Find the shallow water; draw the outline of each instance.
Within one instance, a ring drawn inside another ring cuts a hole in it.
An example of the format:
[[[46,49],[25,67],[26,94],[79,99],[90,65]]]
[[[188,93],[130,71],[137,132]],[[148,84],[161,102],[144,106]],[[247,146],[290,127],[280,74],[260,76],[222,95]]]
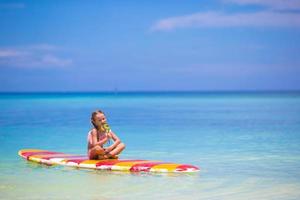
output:
[[[300,93],[117,93],[89,93],[56,94],[52,93],[36,94],[7,94],[1,93],[0,98],[0,199],[159,199],[228,199],[232,200],[253,199],[300,199]],[[78,154],[86,154],[86,135],[91,127],[89,121],[91,112],[97,109],[103,109],[107,115],[109,124],[127,146],[121,157],[123,158],[160,160],[195,165],[201,168],[200,172],[195,174],[162,174],[115,172],[76,169],[67,167],[55,166],[50,167],[28,162],[17,156],[18,149],[29,148],[43,149]]]

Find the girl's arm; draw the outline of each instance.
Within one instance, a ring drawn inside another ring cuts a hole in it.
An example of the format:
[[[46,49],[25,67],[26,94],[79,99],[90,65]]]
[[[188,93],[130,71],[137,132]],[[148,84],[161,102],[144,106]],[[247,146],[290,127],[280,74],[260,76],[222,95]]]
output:
[[[92,138],[92,145],[93,147],[98,145],[102,146],[105,142],[106,143],[108,138],[106,137],[101,140],[98,142],[97,139],[97,131],[93,130],[91,134]]]
[[[114,132],[110,131],[109,136],[110,134],[110,136],[114,141],[114,143],[110,146],[107,148],[106,147],[106,151],[108,151],[108,152],[112,150],[116,147],[121,143],[121,141]]]

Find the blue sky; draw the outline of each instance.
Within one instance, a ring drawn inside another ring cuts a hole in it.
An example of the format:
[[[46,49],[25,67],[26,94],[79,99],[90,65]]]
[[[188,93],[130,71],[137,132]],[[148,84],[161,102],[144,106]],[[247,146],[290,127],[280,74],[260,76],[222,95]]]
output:
[[[132,91],[215,90],[300,90],[300,0],[203,0],[129,1],[63,1],[44,1],[0,1],[0,91],[108,91],[116,89],[120,91]]]

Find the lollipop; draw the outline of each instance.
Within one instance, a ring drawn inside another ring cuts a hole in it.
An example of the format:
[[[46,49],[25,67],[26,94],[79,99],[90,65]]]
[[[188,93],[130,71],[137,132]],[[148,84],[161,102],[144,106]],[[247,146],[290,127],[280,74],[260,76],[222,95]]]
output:
[[[110,127],[106,122],[104,125],[103,123],[103,128],[104,128],[106,132],[110,132]]]

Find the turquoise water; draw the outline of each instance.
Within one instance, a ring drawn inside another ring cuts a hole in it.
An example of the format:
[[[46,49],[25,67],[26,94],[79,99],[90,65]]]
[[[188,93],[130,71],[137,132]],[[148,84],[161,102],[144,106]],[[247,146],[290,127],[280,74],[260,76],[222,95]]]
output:
[[[257,199],[274,199],[279,200],[300,199],[300,93],[207,93],[72,93],[14,94],[4,93],[0,94],[0,199],[148,199],[226,199],[230,200]],[[97,109],[104,110],[112,129],[127,146],[121,158],[162,160],[195,165],[201,167],[201,172],[194,174],[156,174],[113,172],[77,169],[59,166],[51,167],[28,162],[20,158],[17,154],[18,150],[24,148],[36,148],[78,154],[86,154],[86,135],[91,126],[89,121],[91,112]]]

